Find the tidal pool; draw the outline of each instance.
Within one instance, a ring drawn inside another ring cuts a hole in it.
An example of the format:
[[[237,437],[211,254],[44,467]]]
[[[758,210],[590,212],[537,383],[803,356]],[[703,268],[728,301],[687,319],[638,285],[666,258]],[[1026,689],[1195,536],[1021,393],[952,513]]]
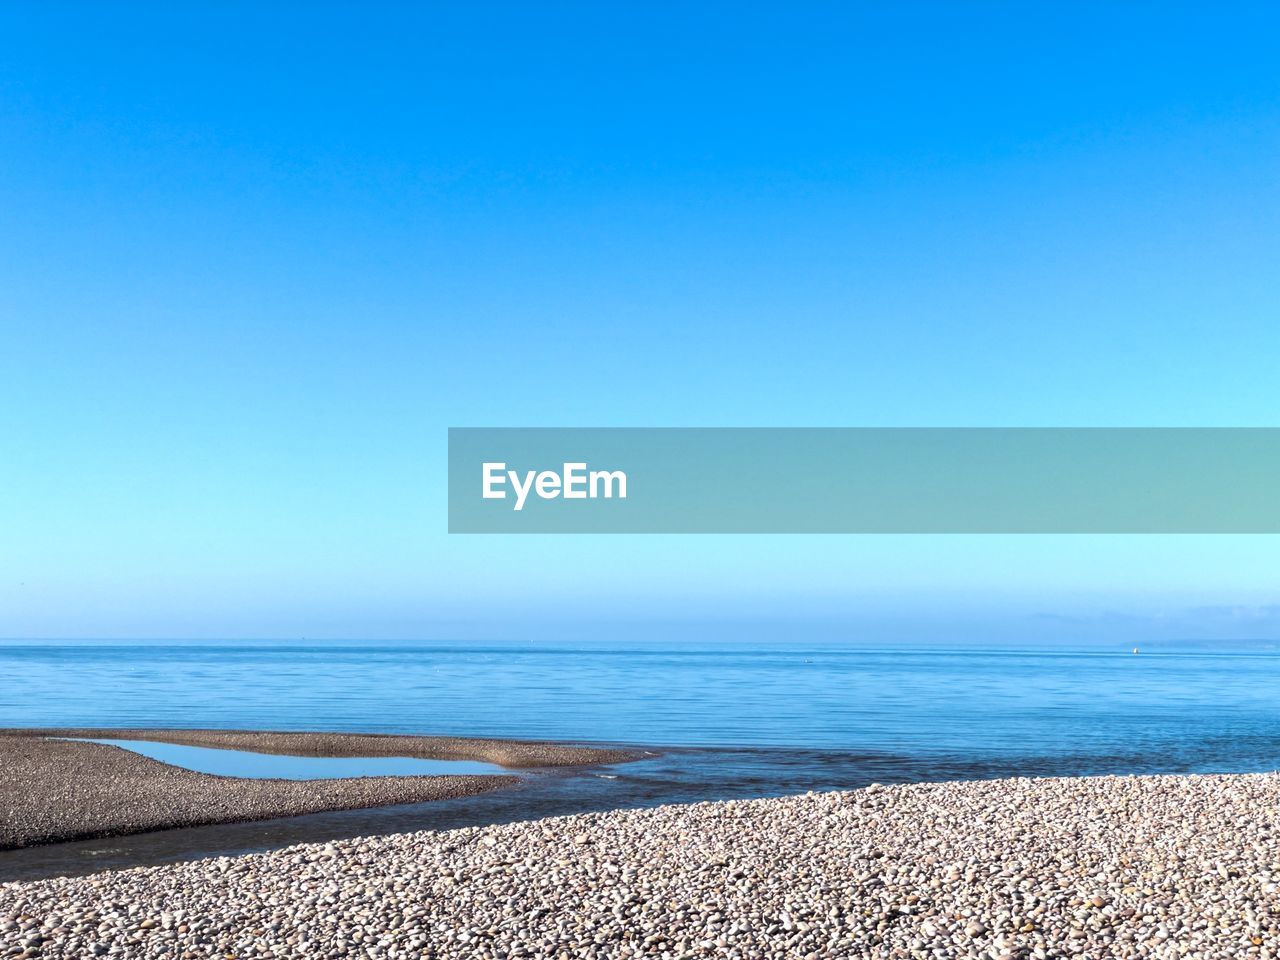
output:
[[[239,778],[307,780],[359,777],[394,776],[503,774],[511,772],[498,765],[478,761],[429,759],[390,756],[380,757],[321,757],[269,754],[239,750],[201,747],[153,741],[118,739],[85,739],[81,741],[116,746],[170,765],[205,774]]]

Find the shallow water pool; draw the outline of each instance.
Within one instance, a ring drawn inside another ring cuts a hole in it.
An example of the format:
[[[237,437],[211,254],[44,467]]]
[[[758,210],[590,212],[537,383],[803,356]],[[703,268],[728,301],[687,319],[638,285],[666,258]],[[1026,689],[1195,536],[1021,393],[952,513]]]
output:
[[[152,741],[120,739],[84,739],[81,741],[116,746],[167,764],[201,773],[238,778],[304,780],[386,776],[501,774],[510,772],[498,765],[477,761],[426,759],[407,757],[319,757],[270,754],[231,749],[200,747]]]

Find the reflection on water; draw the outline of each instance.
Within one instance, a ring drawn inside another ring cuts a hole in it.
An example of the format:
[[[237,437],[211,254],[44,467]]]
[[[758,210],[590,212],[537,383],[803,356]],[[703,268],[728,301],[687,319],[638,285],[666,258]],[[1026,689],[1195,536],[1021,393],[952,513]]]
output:
[[[139,740],[109,739],[93,739],[86,741],[119,747],[167,764],[206,774],[237,778],[308,780],[360,777],[489,774],[504,774],[510,772],[499,765],[476,761],[428,759],[405,757],[317,757],[270,754],[231,749],[212,748]]]

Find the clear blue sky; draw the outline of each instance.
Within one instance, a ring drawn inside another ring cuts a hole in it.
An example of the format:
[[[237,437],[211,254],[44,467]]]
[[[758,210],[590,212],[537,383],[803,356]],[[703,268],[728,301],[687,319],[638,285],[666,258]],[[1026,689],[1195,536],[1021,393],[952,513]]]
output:
[[[1280,410],[1280,15],[1266,5],[1086,4],[113,4],[6,3],[0,10],[0,636],[534,636],[572,621],[902,625],[998,622],[1015,631],[1065,615],[1083,631],[1136,620],[1166,631],[1277,632],[1280,543],[1274,538],[448,537],[444,531],[445,428],[456,425],[1276,425]]]

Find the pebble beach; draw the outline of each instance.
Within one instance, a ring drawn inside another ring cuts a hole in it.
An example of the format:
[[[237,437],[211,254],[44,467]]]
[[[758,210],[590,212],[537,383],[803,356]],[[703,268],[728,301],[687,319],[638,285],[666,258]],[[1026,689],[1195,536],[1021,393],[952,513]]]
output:
[[[212,776],[169,765],[114,746],[64,739],[68,737],[116,737],[304,756],[396,756],[487,760],[511,768],[568,766],[634,759],[637,752],[550,743],[459,738],[318,733],[129,729],[0,729],[0,851],[84,838],[109,837],[180,827],[260,820],[319,812],[434,801],[475,795],[515,785],[517,777],[500,775],[389,776],[303,781]]]
[[[250,958],[612,958],[617,957],[850,958],[1272,958],[1280,949],[1280,774],[1023,779],[888,786],[772,799],[714,802],[579,815],[489,827],[393,835],[287,848],[267,853],[0,886],[0,939],[5,957]]]

